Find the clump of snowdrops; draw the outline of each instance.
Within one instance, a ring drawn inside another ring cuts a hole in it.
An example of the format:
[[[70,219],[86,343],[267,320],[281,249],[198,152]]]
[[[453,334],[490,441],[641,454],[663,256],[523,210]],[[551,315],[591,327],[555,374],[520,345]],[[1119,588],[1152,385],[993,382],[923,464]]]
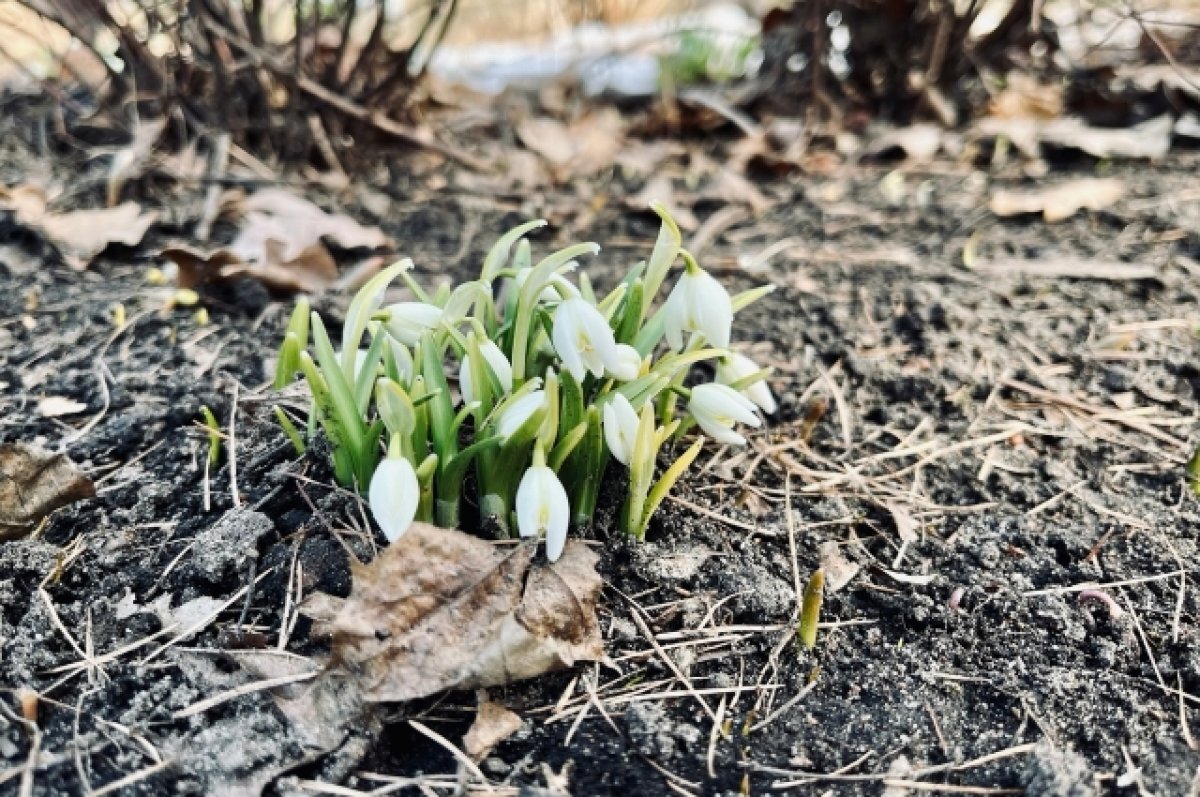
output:
[[[568,246],[533,264],[527,234],[546,223],[534,220],[507,233],[490,249],[478,279],[430,294],[411,277],[411,260],[400,261],[368,281],[351,301],[337,350],[319,315],[301,299],[293,313],[279,357],[275,386],[282,389],[300,373],[312,394],[308,436],[322,428],[331,446],[335,477],[344,485],[367,489],[371,512],[390,541],[402,536],[415,519],[456,528],[472,468],[480,516],[508,536],[514,525],[521,537],[544,537],[549,560],[559,557],[569,528],[589,525],[606,468],[612,459],[628,470],[628,492],[621,515],[623,531],[641,538],[661,501],[699,453],[704,439],[698,436],[655,481],[658,452],[696,426],[723,444],[745,444],[735,425],[760,426],[759,412],[774,413],[776,403],[764,380],[768,372],[729,348],[734,314],[772,290],[769,285],[732,296],[682,248],[679,229],[662,207],[654,206],[663,223],[649,260],[635,266],[611,292],[599,298],[578,261],[600,251],[594,242]],[[397,279],[405,281],[417,300],[383,306],[384,291]],[[696,363],[712,363],[717,380],[687,387],[685,380]],[[684,265],[664,303],[656,307],[656,298],[677,261]],[[298,449],[303,445],[300,434],[280,411],[280,419]]]

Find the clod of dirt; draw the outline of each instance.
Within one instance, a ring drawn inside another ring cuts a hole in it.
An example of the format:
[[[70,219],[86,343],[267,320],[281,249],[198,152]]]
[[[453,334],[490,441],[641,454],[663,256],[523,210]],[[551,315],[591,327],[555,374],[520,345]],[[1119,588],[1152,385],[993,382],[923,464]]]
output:
[[[219,521],[197,535],[191,566],[194,573],[209,583],[217,584],[237,573],[243,572],[249,560],[257,556],[257,542],[275,529],[270,518],[259,512],[242,508],[228,510]]]
[[[59,508],[83,499],[94,497],[95,488],[91,480],[76,467],[64,453],[53,454],[27,444],[15,443],[0,445],[0,540],[15,538],[28,534],[42,518]]]
[[[585,660],[598,660],[605,655],[595,608],[602,582],[594,568],[598,557],[578,541],[569,541],[561,558],[551,565],[532,565],[537,546],[528,541],[507,550],[458,531],[418,523],[368,565],[354,566],[351,596],[343,600],[317,592],[301,609],[315,620],[314,632],[332,637],[332,671],[356,680],[365,701],[407,701],[445,690],[501,685],[535,676]]]
[[[651,542],[645,542],[632,549],[634,565],[639,575],[654,583],[665,584],[683,583],[693,579],[713,553],[705,546],[685,544],[673,547]]]
[[[1094,774],[1085,759],[1070,749],[1058,749],[1047,743],[1039,745],[1028,759],[1021,779],[1028,797],[1095,797],[1098,793]]]
[[[790,616],[796,606],[797,596],[793,587],[766,568],[755,564],[747,564],[742,567],[722,570],[716,580],[723,595],[737,594],[731,602],[732,609],[738,616],[774,619],[781,619]]]
[[[661,704],[649,702],[632,703],[623,716],[625,727],[634,748],[639,752],[649,757],[662,760],[668,759],[676,753],[678,748],[693,749],[701,742],[702,733],[695,725],[678,723],[669,718]]]

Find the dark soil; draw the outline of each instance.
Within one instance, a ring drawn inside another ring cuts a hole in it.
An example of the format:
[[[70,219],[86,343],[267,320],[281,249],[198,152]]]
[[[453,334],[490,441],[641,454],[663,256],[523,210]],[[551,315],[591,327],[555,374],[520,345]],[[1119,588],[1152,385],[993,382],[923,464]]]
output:
[[[1115,208],[1049,227],[1036,217],[999,221],[986,210],[989,187],[1023,180],[954,165],[906,173],[907,197],[892,207],[881,193],[882,166],[759,184],[777,204],[764,217],[726,232],[700,259],[739,288],[774,280],[781,288],[738,318],[735,334],[758,359],[774,364],[781,410],[745,451],[708,451],[660,513],[644,545],[614,534],[615,488],[590,533],[602,551],[610,666],[584,667],[490,693],[527,723],[479,766],[504,793],[551,794],[564,770],[570,794],[907,794],[910,780],[931,791],[982,786],[976,793],[1186,795],[1200,789],[1200,632],[1199,509],[1182,476],[1200,405],[1200,203],[1193,197],[1200,163],[1185,155],[1167,164],[1111,168],[1131,189]],[[85,273],[67,271],[42,244],[9,225],[0,254],[0,439],[65,449],[98,483],[98,498],[56,512],[34,538],[0,544],[0,793],[17,793],[35,742],[32,795],[81,794],[133,775],[121,795],[293,792],[323,780],[367,793],[388,776],[425,776],[438,794],[455,782],[456,760],[405,722],[412,717],[456,743],[469,726],[476,697],[463,693],[396,707],[315,762],[264,691],[180,720],[173,713],[251,679],[237,661],[274,655],[293,604],[288,585],[346,595],[349,551],[366,560],[384,540],[365,531],[359,502],[334,487],[319,449],[298,462],[271,417],[271,362],[289,306],[247,282],[204,294],[211,323],[199,326],[193,309],[162,310],[168,290],[145,283],[154,245],[110,253]],[[656,220],[595,200],[580,226],[578,186],[520,201],[488,200],[403,177],[386,186],[393,206],[379,222],[416,261],[426,282],[474,273],[492,237],[527,217],[548,213],[558,223],[534,241],[539,250],[582,238],[608,244],[592,272],[608,276],[648,254]],[[824,549],[859,567],[856,576],[825,597],[820,638],[811,652],[795,644],[796,586],[820,565]],[[1073,258],[1153,265],[1157,276],[1136,281],[995,273],[982,265],[1016,257],[1050,265]],[[237,508],[228,452],[208,476],[211,509],[205,510],[205,435],[194,425],[204,404],[227,426],[236,412]],[[77,156],[31,154],[8,138],[5,183],[33,168],[74,170]],[[36,408],[41,396],[65,396],[88,405],[76,416],[48,420]],[[17,720],[19,687],[41,694],[37,739]],[[303,619],[287,632],[285,650],[311,656],[324,650]],[[751,272],[738,266],[783,237],[797,244]],[[633,620],[635,602],[670,657],[669,668]],[[1118,610],[1063,588],[1100,582]],[[1095,171],[1090,163],[1055,170],[1043,183]],[[129,323],[118,330],[111,319],[119,302]],[[345,298],[319,303],[336,319]],[[344,207],[366,221],[374,218],[352,200]],[[640,186],[606,186],[615,197]],[[195,634],[178,633],[215,614]]]

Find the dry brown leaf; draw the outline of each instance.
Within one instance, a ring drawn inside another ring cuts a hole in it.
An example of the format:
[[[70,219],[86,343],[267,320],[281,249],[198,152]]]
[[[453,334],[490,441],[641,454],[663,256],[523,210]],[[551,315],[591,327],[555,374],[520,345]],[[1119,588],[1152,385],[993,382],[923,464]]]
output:
[[[267,188],[254,193],[240,202],[240,210],[245,216],[239,233],[231,248],[250,262],[258,261],[266,241],[275,240],[283,245],[283,260],[290,260],[322,238],[329,238],[342,248],[379,248],[391,245],[390,239],[377,227],[368,227],[343,214],[329,214],[309,201],[280,188]]]
[[[277,291],[317,294],[329,288],[338,279],[338,269],[329,251],[319,242],[304,250],[294,259],[284,262],[272,259],[260,262],[248,263],[230,249],[201,250],[184,246],[172,247],[162,250],[159,254],[175,263],[179,268],[179,287],[192,288],[205,284],[226,281],[248,276]],[[269,242],[267,248],[269,257],[279,258],[279,246]]]
[[[1031,213],[1042,213],[1046,222],[1053,223],[1067,219],[1082,209],[1099,210],[1112,205],[1125,194],[1125,185],[1123,181],[1113,178],[1087,178],[1032,191],[1020,191],[998,190],[993,193],[990,204],[991,210],[997,215],[1003,217]]]
[[[877,157],[894,150],[899,150],[903,152],[907,160],[920,163],[932,161],[942,148],[946,132],[940,127],[930,124],[916,124],[911,126],[892,129],[875,136],[863,151],[863,155],[869,157]]]
[[[365,701],[407,701],[446,690],[495,686],[529,678],[585,660],[599,660],[604,654],[595,605],[603,583],[594,568],[598,557],[579,541],[569,540],[561,558],[551,565],[532,565],[537,546],[530,542],[502,548],[461,532],[418,523],[370,563],[354,567],[352,592],[346,600],[318,594],[305,603],[304,611],[315,619],[315,632],[332,636],[332,668],[356,680]]]
[[[548,117],[532,117],[520,120],[516,127],[517,136],[525,147],[539,155],[557,170],[566,167],[574,157],[575,147],[571,134],[566,125],[559,121]]]
[[[48,210],[49,195],[43,187],[31,184],[24,184],[3,191],[0,196],[4,208],[13,212],[17,222],[43,235],[59,252],[66,264],[76,270],[82,270],[109,245],[115,243],[134,246],[140,243],[146,232],[159,216],[156,212],[144,211],[138,203],[130,201],[111,208],[54,213]]]
[[[707,198],[730,204],[740,204],[748,206],[754,215],[760,215],[773,206],[772,202],[749,180],[726,167],[721,167],[717,171],[713,179],[706,187],[701,198]]]
[[[1057,148],[1078,150],[1099,158],[1147,159],[1158,160],[1166,156],[1170,150],[1173,119],[1167,114],[1128,128],[1103,128],[1089,126],[1080,118],[1070,117],[1046,121],[1028,118],[987,118],[979,121],[974,128],[974,134],[980,138],[1005,137],[1023,154],[1030,158],[1041,158],[1041,145],[1047,144]]]
[[[469,756],[478,761],[486,757],[495,746],[521,728],[524,722],[518,715],[483,695],[479,704],[476,717],[463,739],[463,749]]]
[[[21,443],[0,444],[0,540],[16,538],[26,535],[47,515],[59,508],[95,495],[94,484],[62,453],[52,453]]]
[[[1006,87],[993,97],[989,104],[988,109],[991,116],[1008,119],[1020,118],[1027,119],[1055,119],[1061,116],[1064,104],[1062,83],[1040,83],[1034,77],[1018,72],[1013,72],[1008,77]]]
[[[598,108],[584,114],[567,125],[550,117],[532,117],[521,120],[516,127],[517,136],[525,147],[540,156],[550,167],[556,180],[563,181],[573,176],[589,176],[612,166],[616,161],[622,149],[625,124],[621,115],[615,108]]]
[[[860,572],[860,565],[847,559],[841,552],[841,545],[837,542],[832,540],[820,544],[818,549],[820,557],[820,569],[825,573],[825,588],[827,592],[832,593],[837,592],[849,583]]]

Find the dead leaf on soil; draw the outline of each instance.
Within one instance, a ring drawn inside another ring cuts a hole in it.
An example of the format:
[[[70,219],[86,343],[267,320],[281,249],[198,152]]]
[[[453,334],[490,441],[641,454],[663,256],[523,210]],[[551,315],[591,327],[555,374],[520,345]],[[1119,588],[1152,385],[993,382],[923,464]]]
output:
[[[931,162],[943,147],[946,131],[936,125],[928,124],[916,124],[909,126],[889,130],[873,138],[863,151],[864,157],[877,157],[895,150],[901,150],[908,161],[919,163]]]
[[[625,125],[620,113],[614,108],[600,108],[585,113],[568,125],[549,117],[532,117],[521,120],[516,126],[517,136],[526,148],[538,154],[549,165],[557,180],[562,181],[574,175],[589,176],[613,165],[622,149]]]
[[[520,729],[524,723],[521,717],[498,703],[492,701],[482,693],[475,719],[463,739],[463,750],[472,758],[477,761],[481,760],[489,754],[494,747]]]
[[[279,261],[279,247],[269,243],[267,250],[270,259],[260,262],[246,262],[230,249],[202,250],[185,246],[169,247],[158,254],[175,263],[179,268],[178,285],[182,288],[194,288],[200,285],[231,280],[243,277],[250,277],[259,281],[269,288],[280,291],[319,294],[331,286],[338,277],[338,270],[331,254],[322,244],[317,243],[300,252],[299,256],[289,261]]]
[[[281,189],[269,188],[243,198],[232,193],[226,200],[225,213],[242,216],[239,233],[228,247],[206,250],[178,246],[165,249],[160,254],[176,263],[180,270],[179,286],[188,287],[249,276],[276,290],[288,292],[321,293],[338,278],[337,264],[322,240],[326,238],[347,249],[387,247],[392,243],[379,228],[364,226],[344,214],[329,214],[307,200]]]
[[[1052,120],[1061,116],[1064,104],[1062,83],[1040,83],[1035,77],[1015,71],[1008,75],[1005,88],[992,98],[988,106],[989,114],[995,117],[1009,119],[1039,119]]]
[[[604,652],[595,608],[602,582],[594,567],[597,557],[580,542],[569,540],[563,556],[553,565],[532,565],[536,546],[526,541],[514,547],[499,547],[461,532],[415,523],[405,535],[368,564],[354,567],[352,594],[344,600],[321,594],[313,595],[302,608],[315,620],[315,632],[332,636],[332,668],[357,680],[365,701],[407,701],[446,690],[502,685],[573,665],[577,661],[602,659]]]
[[[158,219],[158,213],[144,210],[138,203],[130,201],[110,208],[55,213],[48,210],[49,197],[45,189],[39,186],[26,184],[2,191],[0,195],[4,208],[13,212],[18,223],[43,235],[59,252],[66,264],[76,270],[84,270],[92,260],[111,244],[117,243],[134,247],[140,243],[148,229]]]
[[[846,586],[860,572],[860,565],[847,559],[841,552],[841,545],[837,542],[832,540],[820,544],[818,549],[820,557],[820,569],[825,573],[825,588],[827,592],[834,593]]]
[[[250,262],[260,259],[268,242],[275,241],[283,246],[282,257],[288,261],[322,238],[328,238],[344,249],[365,248],[379,248],[391,245],[390,239],[377,227],[368,227],[341,213],[329,214],[308,200],[279,188],[268,188],[259,191],[234,204],[233,210],[240,210],[244,217],[242,228],[232,245],[233,250]]]
[[[1103,128],[1090,126],[1080,118],[1070,117],[1047,121],[1029,118],[988,118],[979,121],[973,129],[974,135],[981,138],[1004,136],[1027,157],[1040,158],[1042,144],[1064,149],[1080,150],[1097,158],[1113,158],[1158,160],[1166,156],[1170,149],[1173,120],[1169,115],[1164,115],[1128,128]]]
[[[62,453],[52,453],[21,443],[0,444],[0,540],[19,538],[26,535],[46,516],[57,509],[83,499],[94,497],[95,489],[91,480],[84,474]]]
[[[1123,181],[1111,178],[1087,178],[1032,191],[997,190],[993,193],[990,203],[991,210],[997,215],[1003,217],[1032,213],[1042,213],[1044,220],[1050,224],[1069,218],[1082,209],[1099,210],[1106,208],[1118,201],[1125,193],[1126,187]]]

